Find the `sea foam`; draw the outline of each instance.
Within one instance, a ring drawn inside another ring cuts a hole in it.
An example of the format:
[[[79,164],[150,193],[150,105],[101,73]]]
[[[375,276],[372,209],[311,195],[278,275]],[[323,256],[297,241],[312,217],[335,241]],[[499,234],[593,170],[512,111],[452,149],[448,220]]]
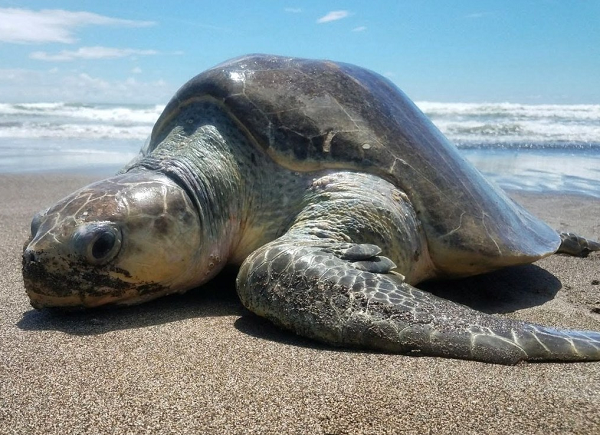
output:
[[[0,137],[9,138],[44,138],[135,139],[144,140],[150,133],[152,126],[164,108],[158,105],[144,106],[132,105],[128,106],[55,103],[37,103],[15,104],[0,103]]]
[[[423,101],[416,103],[440,130],[460,147],[488,147],[547,148],[551,147],[570,148],[600,147],[600,105],[530,105],[507,103],[444,103]],[[152,126],[165,107],[161,105],[128,105],[49,103],[36,103],[16,104],[0,103],[0,138],[43,138],[136,139],[143,140],[150,134]]]
[[[416,103],[440,130],[460,147],[485,147],[546,148],[579,148],[600,147],[600,105],[530,105],[507,103],[452,103],[420,102]]]

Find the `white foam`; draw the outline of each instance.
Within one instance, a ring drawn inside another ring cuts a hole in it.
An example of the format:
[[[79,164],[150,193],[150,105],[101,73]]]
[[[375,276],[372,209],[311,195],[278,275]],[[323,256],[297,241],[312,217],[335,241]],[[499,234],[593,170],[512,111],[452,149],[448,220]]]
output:
[[[502,147],[507,144],[534,144],[538,146],[578,146],[582,144],[593,144],[600,147],[600,105],[529,105],[509,103],[444,103],[423,101],[416,103],[441,131],[460,146],[481,145]],[[154,123],[164,108],[160,105],[108,105],[49,103],[36,103],[14,104],[0,103],[0,138],[86,138],[143,139],[148,136]]]
[[[159,105],[147,106],[90,105],[58,103],[36,103],[14,104],[0,103],[0,138],[52,138],[79,139],[83,138],[96,139],[110,138],[115,139],[144,139],[149,136],[152,127],[164,107]]]
[[[460,143],[502,144],[509,143],[535,144],[552,146],[558,144],[600,144],[600,105],[528,105],[508,103],[453,103],[419,102],[417,104],[439,129],[450,139]]]
[[[107,121],[122,123],[140,123],[153,125],[156,120],[165,107],[160,105],[148,106],[124,106],[102,105],[92,105],[57,103],[35,103],[13,104],[0,103],[0,119],[6,115],[36,116],[41,117],[45,116],[56,118],[88,120]]]
[[[534,118],[548,118],[574,120],[593,120],[598,121],[600,118],[600,105],[579,104],[573,105],[530,105],[510,103],[444,103],[436,102],[422,101],[415,104],[426,114],[433,117],[442,116],[485,116],[500,117],[504,116]]]
[[[151,126],[143,125],[122,126],[116,125],[92,124],[71,124],[49,125],[25,124],[18,126],[11,126],[0,128],[0,138],[31,139],[57,138],[70,139],[130,139],[143,141],[151,134]]]
[[[460,121],[433,119],[434,124],[450,139],[462,143],[466,142],[475,143],[535,143],[539,144],[548,143],[549,145],[559,143],[600,143],[600,125],[583,124],[551,123],[544,120],[530,120],[514,121],[508,120],[493,122],[485,122],[473,120]]]

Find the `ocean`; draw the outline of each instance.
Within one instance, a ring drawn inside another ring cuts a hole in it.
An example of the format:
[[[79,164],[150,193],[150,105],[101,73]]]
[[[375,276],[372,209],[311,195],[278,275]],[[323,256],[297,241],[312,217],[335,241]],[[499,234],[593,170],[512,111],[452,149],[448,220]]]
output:
[[[600,105],[530,105],[506,103],[492,104],[417,102],[418,106],[479,170],[503,188],[523,191],[582,194],[600,198]],[[153,125],[164,107],[159,105],[126,105],[47,103],[13,104],[0,103],[0,173],[49,172],[82,172],[108,176],[134,157],[150,134]]]

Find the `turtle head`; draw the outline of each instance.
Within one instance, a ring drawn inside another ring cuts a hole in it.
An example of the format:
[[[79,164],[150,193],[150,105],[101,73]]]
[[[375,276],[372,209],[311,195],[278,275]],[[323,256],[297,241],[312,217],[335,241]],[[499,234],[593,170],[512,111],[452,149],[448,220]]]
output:
[[[188,290],[207,280],[218,271],[214,259],[206,245],[194,203],[185,190],[165,175],[152,172],[134,172],[113,177],[90,185],[74,193],[32,219],[31,236],[23,251],[23,274],[25,287],[33,307],[91,307],[109,304],[131,304],[143,302],[166,294]]]

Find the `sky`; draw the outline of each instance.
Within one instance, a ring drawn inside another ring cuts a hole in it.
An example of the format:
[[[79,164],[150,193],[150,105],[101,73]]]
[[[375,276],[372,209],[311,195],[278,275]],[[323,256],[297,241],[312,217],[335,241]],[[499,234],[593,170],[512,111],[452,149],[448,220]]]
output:
[[[177,89],[196,74],[227,59],[247,53],[264,53],[335,60],[357,64],[385,75],[416,101],[465,102],[506,102],[536,104],[600,104],[600,0],[399,0],[393,1],[267,0],[125,1],[104,0],[0,1],[0,103],[41,102],[120,103],[165,104]]]

